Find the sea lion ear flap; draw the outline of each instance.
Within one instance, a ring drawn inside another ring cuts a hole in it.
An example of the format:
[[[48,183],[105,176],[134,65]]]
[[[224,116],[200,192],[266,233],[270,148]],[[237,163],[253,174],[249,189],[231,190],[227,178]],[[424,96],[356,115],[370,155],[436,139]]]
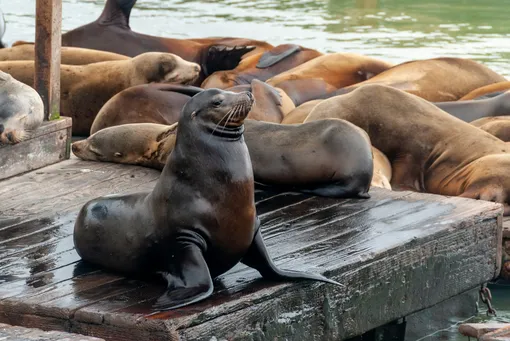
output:
[[[166,261],[168,262],[168,272],[162,273],[168,284],[167,290],[156,302],[152,308],[156,311],[161,311],[170,310],[189,305],[205,299],[211,295],[214,287],[209,270],[201,249],[198,244],[187,239],[196,239],[192,236],[186,236],[186,239],[178,240],[175,245],[170,249],[172,253]]]
[[[238,66],[242,58],[245,54],[254,50],[257,46],[237,46],[231,47],[224,45],[213,45],[209,47],[207,52],[207,56],[203,70],[206,77],[207,77],[217,71],[221,71],[232,70]]]
[[[285,45],[280,45],[274,48],[269,51],[264,52],[257,63],[256,68],[262,69],[267,68],[278,63],[287,57],[301,50],[301,48],[299,45],[291,44],[283,44]]]

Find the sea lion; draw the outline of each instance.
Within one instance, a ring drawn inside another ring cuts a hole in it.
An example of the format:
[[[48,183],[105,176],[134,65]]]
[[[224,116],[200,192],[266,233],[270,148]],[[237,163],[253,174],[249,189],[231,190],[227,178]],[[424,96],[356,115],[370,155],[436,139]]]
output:
[[[408,189],[416,191],[486,200],[504,204],[506,215],[510,214],[510,148],[505,142],[481,130],[446,113],[428,101],[395,88],[383,85],[373,84],[358,88],[350,93],[323,101],[316,106],[306,119],[304,123],[325,118],[339,118],[349,121],[367,132],[374,147],[378,149],[386,155],[391,163],[392,173],[391,186],[400,189]]]
[[[457,58],[443,57],[430,59],[409,61],[395,66],[363,82],[340,89],[322,98],[328,98],[347,93],[367,84],[379,84],[391,86],[418,96],[432,102],[437,102],[456,101],[471,91],[483,86],[507,80],[503,77],[482,64],[469,59]]]
[[[388,189],[392,189],[390,182],[391,182],[392,173],[391,164],[388,159],[381,151],[374,147],[372,147],[373,158],[374,168],[373,175],[371,183],[371,187],[378,187]]]
[[[330,53],[313,59],[294,68],[279,74],[267,80],[267,83],[278,88],[279,84],[285,81],[299,79],[303,80],[316,79],[322,80],[337,89],[361,82],[371,78],[393,66],[393,64],[377,59],[370,57],[352,53]]]
[[[27,138],[33,130],[40,126],[44,118],[44,105],[40,96],[33,88],[18,81],[7,73],[0,71],[0,144],[15,144],[20,142]]]
[[[111,52],[133,57],[146,52],[165,52],[175,54],[188,61],[201,65],[200,75],[197,79],[195,85],[200,85],[203,80],[215,71],[232,69],[236,67],[243,56],[252,51],[264,51],[273,47],[269,43],[249,39],[237,38],[218,38],[212,43],[202,43],[195,41],[183,39],[176,39],[159,37],[142,34],[132,31],[129,25],[130,13],[137,0],[107,0],[103,11],[97,20],[69,31],[62,35],[62,46],[80,47]]]
[[[188,62],[177,56],[169,53],[146,53],[128,60],[111,61],[82,65],[61,65],[61,92],[60,113],[64,116],[69,116],[73,118],[72,130],[74,135],[88,136],[90,128],[96,115],[104,104],[117,93],[132,86],[154,82],[167,83],[189,83],[197,78],[200,68],[197,64]],[[32,87],[34,76],[34,61],[10,61],[8,62],[0,62],[0,69],[11,74],[16,79]]]
[[[322,55],[320,52],[297,45],[293,44],[283,44],[275,47],[270,50],[263,52],[244,58],[235,69],[226,71],[217,71],[204,80],[201,87],[206,88],[215,88],[226,89],[237,85],[250,84],[253,79],[264,81],[280,73],[302,64],[312,59]]]
[[[98,62],[129,59],[129,57],[114,53],[89,49],[72,47],[61,47],[61,64],[70,65],[84,65]],[[34,44],[25,44],[9,48],[0,49],[0,61],[32,60],[34,60],[35,54]]]
[[[470,92],[458,100],[460,101],[491,98],[495,96],[499,95],[510,90],[510,81],[503,81],[478,88]]]
[[[510,142],[510,116],[499,116],[501,117],[495,116],[497,117],[487,117],[476,120],[470,123],[476,127],[477,127],[500,139],[505,142]]]
[[[319,99],[337,90],[335,87],[320,79],[292,79],[290,80],[283,81],[278,84],[278,88],[285,92],[291,99],[294,103],[296,107],[307,102]]]
[[[213,293],[213,279],[227,271],[240,262],[259,271],[264,278],[281,281],[307,279],[340,285],[334,281],[317,274],[278,269],[272,261],[264,245],[255,206],[253,173],[247,148],[243,138],[244,122],[253,102],[253,97],[249,92],[235,93],[210,88],[194,96],[184,107],[180,118],[175,147],[167,161],[160,177],[152,191],[125,195],[113,195],[91,200],[79,211],[74,230],[74,242],[76,250],[83,260],[102,266],[108,269],[128,274],[161,273],[168,284],[168,288],[152,307],[157,311],[176,309],[205,299]]]
[[[171,84],[150,84],[128,88],[118,93],[105,103],[95,118],[90,129],[90,135],[102,129],[122,124],[139,123],[156,123],[170,125],[177,122],[181,110],[190,97],[204,90],[203,89],[191,86],[182,86]],[[280,123],[284,116],[294,108],[294,103],[280,89],[276,89],[265,83],[254,79],[251,85],[245,85],[233,87],[227,90],[235,92],[251,91],[256,100],[247,118],[271,122]]]
[[[281,123],[284,124],[294,124],[303,123],[306,118],[315,106],[323,100],[313,100],[304,103],[297,107],[286,115],[282,121]]]
[[[283,125],[246,119],[244,135],[252,163],[255,180],[261,185],[276,187],[285,190],[296,190],[317,195],[339,197],[366,197],[370,186],[373,170],[373,163],[369,140],[365,132],[346,121],[333,119],[294,125]],[[85,160],[114,162],[162,169],[175,144],[175,134],[179,127],[153,124],[126,124],[101,130],[86,139],[72,143],[72,151],[76,156]]]

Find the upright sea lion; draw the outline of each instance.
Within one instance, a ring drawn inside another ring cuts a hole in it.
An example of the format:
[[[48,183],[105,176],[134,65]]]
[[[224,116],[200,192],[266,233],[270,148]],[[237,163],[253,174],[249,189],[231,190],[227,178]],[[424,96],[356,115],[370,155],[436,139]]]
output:
[[[483,86],[499,82],[506,81],[504,77],[496,73],[484,65],[469,59],[457,58],[442,58],[425,59],[406,62],[395,66],[363,82],[339,90],[324,97],[328,98],[347,93],[367,84],[378,84],[390,86],[418,96],[432,102],[437,102],[456,101],[471,91]]]
[[[388,189],[392,189],[390,182],[391,182],[392,174],[391,164],[388,159],[381,151],[374,147],[372,147],[372,150],[374,162],[374,170],[372,179],[371,184],[372,187],[378,187]]]
[[[370,142],[365,132],[346,121],[333,119],[296,125],[285,125],[249,120],[245,121],[245,139],[252,163],[255,180],[261,184],[287,190],[297,190],[318,195],[338,197],[352,196],[366,197],[372,180],[373,164]],[[175,135],[179,128],[175,124],[171,126],[152,124],[128,124],[102,129],[85,140],[74,142],[71,149],[75,155],[85,160],[113,162],[162,169],[175,144]]]
[[[286,115],[284,119],[283,119],[281,123],[284,124],[294,124],[303,123],[306,118],[315,106],[323,100],[313,100],[304,103],[297,107]]]
[[[479,99],[484,99],[493,97],[508,91],[510,88],[510,81],[504,81],[500,82],[481,87],[470,92],[458,100],[461,101]]]
[[[293,44],[283,44],[275,47],[270,50],[263,52],[244,58],[235,69],[226,71],[217,71],[204,80],[201,87],[206,88],[215,88],[226,89],[237,85],[250,84],[253,79],[264,81],[280,73],[293,68],[321,55],[318,51]]]
[[[169,125],[177,122],[181,110],[190,97],[204,90],[203,89],[191,86],[182,86],[170,84],[149,84],[128,88],[118,93],[105,103],[95,118],[90,129],[90,135],[105,128],[123,124],[138,123],[156,123]],[[234,92],[251,91],[256,100],[247,118],[279,123],[295,106],[284,92],[258,80],[254,80],[251,85],[238,86],[227,89]]]
[[[505,142],[510,142],[510,116],[499,116],[501,117],[495,116],[497,117],[488,117],[479,119],[471,122],[471,124],[491,134]]]
[[[173,54],[156,52],[143,54],[128,60],[110,61],[79,66],[75,65],[61,65],[61,94],[60,113],[64,116],[69,116],[73,118],[73,134],[85,136],[89,134],[93,120],[103,105],[112,97],[119,92],[132,86],[154,82],[167,83],[189,83],[197,78],[200,68],[197,64],[188,62]],[[34,76],[34,61],[11,61],[9,62],[0,62],[0,70],[10,73],[14,78],[32,87]]]
[[[339,284],[318,274],[278,269],[269,257],[260,232],[254,199],[254,184],[250,158],[243,138],[244,122],[253,102],[253,96],[248,92],[238,94],[214,89],[210,89],[195,95],[184,107],[180,118],[175,147],[167,161],[161,175],[152,192],[108,196],[89,201],[80,211],[75,224],[74,241],[78,254],[85,260],[112,270],[131,274],[161,272],[168,284],[168,289],[152,307],[157,311],[175,309],[206,299],[213,293],[213,279],[227,271],[240,262],[258,270],[264,278],[280,281],[306,279]]]
[[[129,59],[129,57],[114,53],[89,49],[72,47],[61,47],[61,64],[70,65],[84,65],[98,62]],[[34,60],[35,53],[34,44],[25,44],[9,48],[0,49],[0,61],[32,60]]]
[[[390,68],[393,64],[377,59],[370,57],[352,53],[333,53],[317,57],[292,69],[279,74],[267,80],[267,83],[278,88],[279,84],[285,81],[299,79],[303,80],[317,79],[322,80],[326,83],[338,89],[367,80],[384,71]]]
[[[444,112],[428,101],[395,88],[383,85],[372,84],[358,88],[350,93],[323,101],[316,106],[305,120],[307,122],[333,117],[347,120],[366,131],[370,137],[371,143],[388,157],[392,167],[391,187],[445,195],[459,196],[504,203],[506,215],[510,214],[510,147],[503,141],[483,131]]]
[[[236,67],[243,56],[254,50],[263,51],[272,47],[272,45],[262,42],[249,39],[235,38],[220,38],[213,43],[202,43],[190,40],[158,37],[133,32],[129,25],[130,13],[137,0],[107,0],[104,10],[98,19],[90,23],[67,32],[62,35],[62,46],[81,47],[117,53],[132,57],[148,52],[166,52],[175,54],[188,61],[201,65],[201,72],[196,85],[200,85],[203,80],[215,71],[232,69]]]
[[[15,144],[20,142],[27,138],[31,132],[41,125],[44,117],[44,106],[41,98],[37,92],[29,86],[18,81],[8,74],[4,72],[0,71],[0,144]]]

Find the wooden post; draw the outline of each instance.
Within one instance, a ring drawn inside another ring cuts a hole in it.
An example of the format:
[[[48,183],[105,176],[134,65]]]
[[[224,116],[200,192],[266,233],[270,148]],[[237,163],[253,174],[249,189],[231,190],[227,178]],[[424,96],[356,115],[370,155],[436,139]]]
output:
[[[62,4],[61,0],[36,0],[36,21],[35,44],[35,62],[34,87],[38,92],[42,98],[45,108],[45,120],[51,120],[60,118],[60,84],[61,38]]]

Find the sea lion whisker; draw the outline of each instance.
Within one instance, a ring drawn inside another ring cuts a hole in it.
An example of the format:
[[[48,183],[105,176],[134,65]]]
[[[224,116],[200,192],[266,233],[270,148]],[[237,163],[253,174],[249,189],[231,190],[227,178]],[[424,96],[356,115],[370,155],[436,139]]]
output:
[[[228,114],[229,116],[229,114],[232,110],[233,109],[229,110],[215,126],[210,135],[211,136],[212,136],[218,127]]]

